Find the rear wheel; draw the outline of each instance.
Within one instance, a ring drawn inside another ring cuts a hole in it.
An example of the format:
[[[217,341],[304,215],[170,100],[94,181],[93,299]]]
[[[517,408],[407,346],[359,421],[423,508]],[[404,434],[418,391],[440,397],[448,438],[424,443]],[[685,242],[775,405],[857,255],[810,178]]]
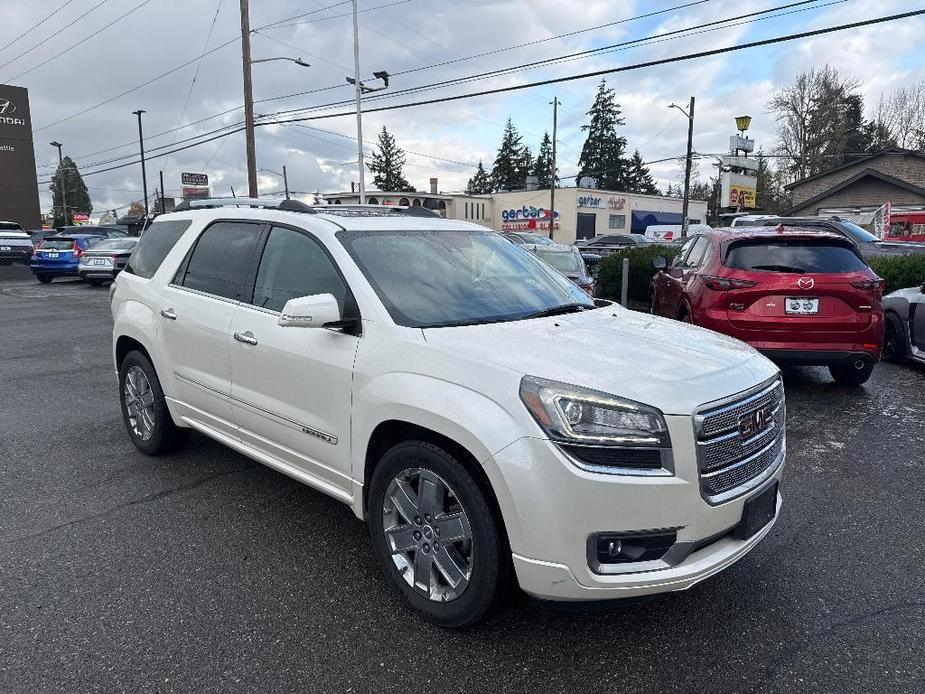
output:
[[[424,441],[408,441],[395,446],[382,457],[372,477],[369,501],[369,525],[373,545],[388,582],[402,597],[408,606],[425,620],[446,628],[462,628],[480,621],[500,600],[505,591],[510,573],[510,556],[496,517],[478,484],[461,463],[443,449]]]
[[[884,342],[882,350],[882,355],[884,360],[891,363],[900,363],[906,355],[906,337],[904,328],[902,322],[896,314],[892,313],[887,313],[885,319],[885,329]]]
[[[846,386],[858,386],[866,382],[870,377],[873,371],[874,363],[872,360],[859,359],[845,365],[835,365],[828,367],[833,378],[838,384]]]
[[[52,281],[53,277],[45,274],[39,274],[36,276],[39,282],[44,283],[49,283]]]
[[[153,366],[148,358],[141,352],[136,350],[129,353],[122,362],[119,369],[120,400],[124,423],[131,439],[136,448],[147,455],[156,456],[179,450],[189,438],[190,430],[178,427],[172,421],[162,389]]]

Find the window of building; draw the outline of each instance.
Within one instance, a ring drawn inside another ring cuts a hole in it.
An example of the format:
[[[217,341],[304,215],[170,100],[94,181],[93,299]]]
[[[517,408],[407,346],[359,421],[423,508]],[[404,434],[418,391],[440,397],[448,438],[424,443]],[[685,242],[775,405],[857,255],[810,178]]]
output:
[[[608,228],[612,230],[620,230],[625,229],[625,223],[626,219],[625,215],[609,215],[609,219]]]
[[[464,206],[464,219],[469,219],[469,203],[465,201]]]
[[[330,258],[317,241],[306,234],[288,228],[274,227],[270,233],[260,263],[254,289],[252,305],[280,312],[288,300],[300,297],[326,293],[334,295],[342,310],[347,288]]]
[[[401,199],[398,205],[406,207],[410,205],[409,200],[408,198],[401,198]]]
[[[199,238],[191,255],[181,284],[185,287],[222,297],[236,300],[240,299],[250,270],[260,235],[261,225],[239,222],[217,222],[206,229]]]
[[[369,199],[368,197],[368,204],[373,205],[378,205],[379,203],[378,199],[374,197],[370,197]]]

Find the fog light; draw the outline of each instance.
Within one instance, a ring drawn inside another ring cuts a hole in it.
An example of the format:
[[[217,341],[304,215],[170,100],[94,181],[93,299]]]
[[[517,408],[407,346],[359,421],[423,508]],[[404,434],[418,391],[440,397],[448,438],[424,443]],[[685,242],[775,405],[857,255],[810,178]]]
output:
[[[675,530],[660,530],[649,532],[610,533],[603,533],[593,536],[594,557],[599,565],[650,561],[662,558],[675,543],[677,534]]]

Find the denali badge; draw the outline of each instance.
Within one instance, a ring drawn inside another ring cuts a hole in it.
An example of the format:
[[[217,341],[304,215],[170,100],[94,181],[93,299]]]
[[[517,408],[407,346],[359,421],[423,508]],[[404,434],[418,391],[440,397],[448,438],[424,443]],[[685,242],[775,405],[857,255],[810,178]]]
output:
[[[749,439],[769,427],[772,420],[772,409],[771,404],[767,404],[759,409],[744,415],[739,418],[738,423],[738,430],[740,439],[745,440]]]

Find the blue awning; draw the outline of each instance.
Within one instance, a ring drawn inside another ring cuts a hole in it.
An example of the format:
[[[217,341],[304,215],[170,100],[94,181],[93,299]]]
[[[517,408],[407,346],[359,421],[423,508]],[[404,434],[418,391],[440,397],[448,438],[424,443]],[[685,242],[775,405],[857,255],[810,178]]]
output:
[[[653,212],[641,210],[632,211],[631,224],[631,231],[634,233],[644,233],[646,228],[651,225],[678,225],[682,224],[682,214],[671,212]]]

